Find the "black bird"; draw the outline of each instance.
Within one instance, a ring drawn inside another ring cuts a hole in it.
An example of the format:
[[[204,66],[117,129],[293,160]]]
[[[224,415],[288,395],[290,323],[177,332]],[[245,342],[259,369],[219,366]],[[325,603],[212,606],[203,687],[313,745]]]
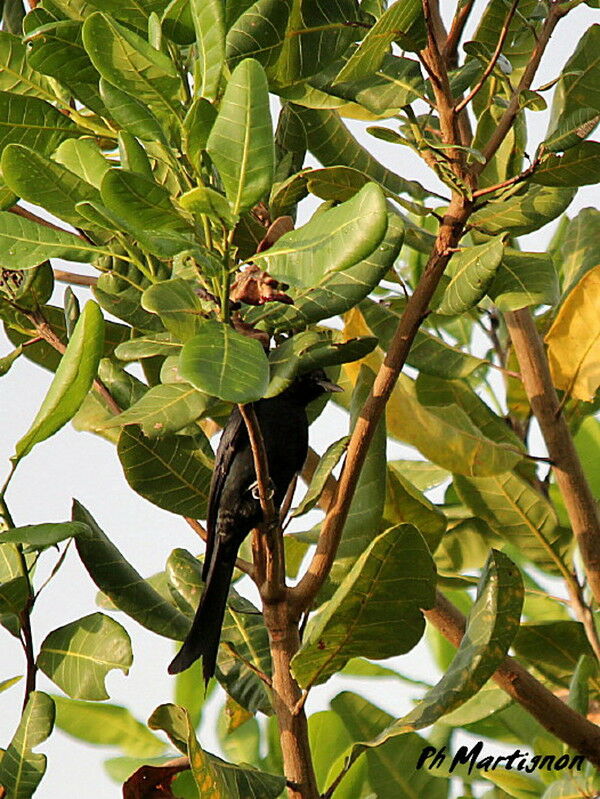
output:
[[[206,553],[202,575],[205,585],[192,626],[179,652],[168,667],[169,673],[174,674],[186,669],[199,658],[203,657],[203,675],[206,683],[214,674],[219,643],[229,589],[238,551],[245,537],[262,519],[252,452],[244,420],[236,406],[225,425],[217,451],[208,504]],[[308,423],[305,409],[308,404],[326,391],[342,390],[330,381],[322,370],[315,370],[298,377],[286,390],[274,397],[257,401],[253,406],[263,438],[267,455],[269,475],[272,485],[274,507],[279,510],[292,480],[306,459],[308,444]]]

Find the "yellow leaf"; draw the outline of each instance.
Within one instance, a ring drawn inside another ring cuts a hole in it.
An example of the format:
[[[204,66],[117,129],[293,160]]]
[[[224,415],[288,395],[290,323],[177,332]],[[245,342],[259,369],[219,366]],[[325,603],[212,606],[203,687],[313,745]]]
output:
[[[550,367],[555,386],[565,391],[573,397],[585,401],[593,400],[597,389],[600,384],[600,264],[586,273],[567,297],[545,339],[547,344]]]
[[[383,352],[378,346],[373,351],[359,361],[350,362],[343,365],[343,371],[353,386],[356,382],[362,364],[367,365],[373,372],[377,373],[383,361]],[[368,336],[373,334],[366,324],[360,310],[354,308],[344,314],[344,327],[343,332],[346,339],[362,336]]]

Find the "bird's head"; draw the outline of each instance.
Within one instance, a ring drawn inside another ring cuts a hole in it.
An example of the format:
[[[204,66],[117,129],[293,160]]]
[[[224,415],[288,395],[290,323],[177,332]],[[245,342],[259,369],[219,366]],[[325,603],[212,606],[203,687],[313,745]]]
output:
[[[322,369],[316,369],[297,376],[294,382],[286,391],[305,406],[326,392],[339,392],[344,390],[341,387],[330,380]]]

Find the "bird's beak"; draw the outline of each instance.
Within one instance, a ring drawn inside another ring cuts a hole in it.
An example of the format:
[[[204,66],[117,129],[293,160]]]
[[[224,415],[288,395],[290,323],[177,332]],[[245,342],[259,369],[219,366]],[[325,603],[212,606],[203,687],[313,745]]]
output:
[[[326,379],[318,379],[317,382],[325,391],[333,392],[331,393],[343,392],[344,390],[342,387]]]

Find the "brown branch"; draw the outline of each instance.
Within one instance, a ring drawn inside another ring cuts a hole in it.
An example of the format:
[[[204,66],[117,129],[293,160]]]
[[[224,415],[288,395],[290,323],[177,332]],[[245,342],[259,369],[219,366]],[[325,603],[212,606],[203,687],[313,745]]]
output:
[[[488,194],[510,187],[525,180],[532,175],[535,170],[540,163],[540,159],[536,157],[529,167],[518,175],[496,184],[473,192],[473,198],[477,199]]]
[[[528,308],[512,312],[506,312],[505,318],[515,353],[519,362],[525,390],[534,414],[538,421],[553,467],[555,478],[562,495],[572,528],[580,550],[586,576],[596,602],[600,604],[600,523],[594,498],[586,479],[566,421],[560,409],[560,405],[552,380],[542,341]],[[594,625],[591,617],[588,624]]]
[[[457,54],[458,50],[458,46],[463,35],[464,29],[474,5],[475,0],[469,0],[457,10],[450,27],[442,53],[445,62],[448,69],[455,69],[458,65],[458,59]]]
[[[227,649],[233,657],[237,659],[247,667],[251,671],[266,685],[270,688],[272,688],[272,681],[270,677],[246,658],[228,641],[222,641],[221,645]]]
[[[199,521],[191,517],[184,516],[183,517],[190,527],[198,534],[202,541],[206,542],[208,537],[207,531]],[[235,567],[252,578],[254,574],[253,565],[244,559],[237,557],[235,563]]]
[[[480,79],[472,89],[467,96],[462,99],[455,107],[455,112],[458,114],[468,105],[479,92],[492,72],[498,60],[507,37],[511,23],[517,8],[519,0],[513,0],[512,4],[505,18],[495,50]]]
[[[88,243],[93,243],[89,238],[79,233],[73,233],[58,226],[51,222],[36,215],[24,208],[18,205],[14,205],[9,210],[10,212],[41,225],[63,233],[68,233]]]
[[[302,697],[302,691],[291,673],[291,660],[301,646],[297,621],[291,614],[287,601],[265,604],[263,608],[264,619],[269,635],[272,664],[273,703],[279,726],[280,739],[284,762],[284,771],[288,784],[288,799],[318,799],[319,793],[313,766],[308,737],[308,723],[303,707],[298,708]]]
[[[600,728],[576,712],[547,689],[511,657],[506,657],[493,676],[494,681],[537,720],[549,732],[579,752],[595,765],[600,768]],[[435,608],[424,612],[427,620],[441,632],[454,646],[458,647],[463,637],[466,625],[465,616],[438,591]]]
[[[97,286],[98,277],[81,275],[61,270],[55,269],[53,271],[55,280],[65,283],[74,285],[91,286]]]
[[[427,29],[428,43],[426,48],[418,54],[430,77],[439,116],[442,139],[445,144],[459,144],[461,140],[455,115],[447,70],[440,51],[443,42],[437,42],[440,31],[438,17],[437,4],[429,0],[422,0]],[[463,151],[452,149],[451,153],[452,169],[458,177],[463,177],[463,169],[464,155]]]
[[[532,55],[523,73],[522,77],[494,131],[483,150],[485,160],[484,164],[477,162],[473,164],[471,171],[474,176],[479,175],[497,151],[513,124],[520,109],[519,99],[521,92],[530,88],[543,55],[556,26],[561,18],[568,12],[568,8],[561,8],[557,3],[552,3],[546,20],[533,50]]]
[[[307,571],[296,586],[288,589],[296,618],[311,606],[316,595],[330,571],[336,555],[349,508],[372,437],[408,355],[412,343],[422,321],[427,315],[430,301],[449,260],[452,248],[457,246],[472,207],[467,199],[454,195],[438,233],[432,254],[421,278],[402,315],[385,359],[375,379],[371,392],[362,409],[351,437],[338,486],[322,526],[315,553]]]

